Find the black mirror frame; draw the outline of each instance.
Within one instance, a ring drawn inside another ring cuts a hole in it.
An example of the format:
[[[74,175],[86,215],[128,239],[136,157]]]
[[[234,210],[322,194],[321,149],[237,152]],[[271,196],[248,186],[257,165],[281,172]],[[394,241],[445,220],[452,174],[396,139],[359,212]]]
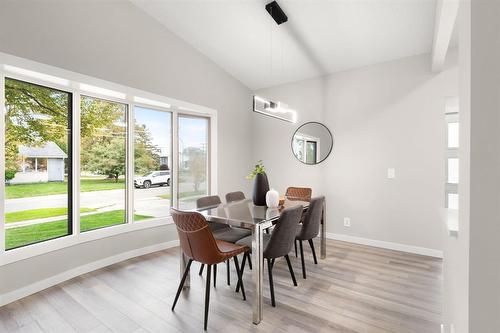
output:
[[[295,130],[293,134],[290,142],[292,154],[296,160],[297,160],[303,164],[310,166],[318,165],[319,164],[325,161],[330,155],[333,149],[334,144],[335,142],[334,137],[332,133],[328,127],[322,123],[315,121],[310,121],[302,124]],[[324,127],[328,132],[329,133],[332,140],[332,143],[328,152],[324,159],[314,164],[309,164],[303,161],[299,160],[295,154],[294,155],[293,144],[293,139],[297,133],[299,129],[308,124],[318,124]]]

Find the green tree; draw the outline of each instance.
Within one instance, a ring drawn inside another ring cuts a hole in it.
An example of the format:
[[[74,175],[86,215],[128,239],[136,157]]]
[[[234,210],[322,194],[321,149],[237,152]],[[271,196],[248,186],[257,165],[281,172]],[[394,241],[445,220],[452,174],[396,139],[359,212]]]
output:
[[[70,95],[68,93],[8,78],[5,81],[5,103],[6,107],[5,124],[6,128],[5,147],[5,179],[8,180],[12,179],[18,170],[20,161],[18,151],[20,145],[35,146],[43,145],[47,141],[52,141],[59,145],[61,148],[65,149],[67,143],[68,113]]]
[[[104,141],[98,144],[91,145],[86,152],[86,161],[85,170],[93,172],[94,174],[105,175],[118,181],[119,176],[125,174],[125,143],[123,138],[119,137],[116,137],[108,141]]]
[[[147,127],[143,124],[141,125],[136,125],[135,132],[135,148],[134,152],[135,164],[135,174],[144,174],[154,170],[160,170],[160,149],[152,143],[152,139],[151,134]]]
[[[68,128],[71,94],[64,92],[12,79],[5,79],[5,86],[6,120],[5,165],[6,169],[5,176],[6,181],[12,179],[20,167],[19,145],[40,146],[49,141],[55,142],[64,152],[68,152]],[[80,108],[81,129],[80,133],[73,133],[81,136],[81,165],[83,170],[110,176],[116,179],[125,172],[125,133],[126,105],[90,97],[82,96]],[[136,146],[135,155],[137,172],[146,172],[159,169],[159,149],[152,144],[151,134],[145,126],[136,126]]]
[[[200,184],[206,180],[206,171],[207,173],[206,164],[206,160],[207,158],[206,153],[203,149],[195,147],[188,147],[183,150],[184,156],[187,156],[187,167],[189,174],[193,179],[194,191],[198,191]]]

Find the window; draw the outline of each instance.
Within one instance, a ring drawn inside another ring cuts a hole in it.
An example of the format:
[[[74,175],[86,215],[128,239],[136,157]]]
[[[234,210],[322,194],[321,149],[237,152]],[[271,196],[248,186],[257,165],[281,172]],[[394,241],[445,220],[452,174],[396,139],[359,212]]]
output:
[[[300,133],[294,134],[293,143],[293,151],[295,156],[301,161],[307,164],[316,164],[319,157],[319,149],[320,139],[318,138],[307,135]]]
[[[173,222],[169,216],[170,207],[193,208],[196,198],[210,193],[212,178],[216,173],[210,162],[215,160],[210,144],[217,138],[210,135],[210,128],[216,128],[216,114],[213,110],[69,72],[61,69],[56,71],[65,78],[51,75],[53,68],[0,53],[0,103],[5,103],[5,117],[0,118],[1,135],[5,143],[0,152],[0,169],[6,181],[0,184],[0,192],[4,193],[0,203],[0,213],[5,217],[0,223],[0,262],[8,263],[91,240],[140,229],[153,227]],[[27,66],[29,71],[15,65]],[[40,73],[31,69],[41,68]]]
[[[208,140],[209,134],[209,122],[207,118],[180,115],[178,118],[179,146],[179,152],[178,199],[180,209],[191,209],[195,207],[195,202],[197,198],[207,195],[209,192],[208,174],[209,170],[208,165],[208,150],[209,144]]]
[[[445,198],[445,207],[449,209],[458,209],[458,201],[459,165],[458,151],[459,143],[458,101],[454,99],[447,100],[447,106],[445,118],[446,120],[446,167],[445,169],[446,173]]]
[[[5,121],[5,204],[5,249],[11,249],[71,234],[72,230],[71,215],[71,149],[71,127],[72,97],[70,93],[9,78],[5,78],[5,104],[6,108]]]
[[[82,95],[81,99],[80,168],[80,231],[86,231],[101,228],[126,222],[126,181],[124,177],[126,173],[127,119],[127,105],[110,101]]]
[[[162,111],[135,106],[134,111],[135,121],[134,168],[134,211],[135,215],[134,220],[138,221],[169,216],[169,210],[172,205],[172,194],[171,167],[170,163],[171,159],[172,116],[170,112]]]

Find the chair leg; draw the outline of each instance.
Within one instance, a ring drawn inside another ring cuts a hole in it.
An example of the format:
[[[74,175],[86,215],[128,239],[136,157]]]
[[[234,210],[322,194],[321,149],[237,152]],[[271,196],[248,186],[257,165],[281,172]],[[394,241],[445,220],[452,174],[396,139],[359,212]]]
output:
[[[213,265],[213,280],[214,278],[213,284],[214,288],[216,288],[216,284],[217,272],[217,265],[215,265],[217,264]]]
[[[305,264],[304,259],[303,246],[302,240],[299,240],[299,244],[300,250],[301,260],[302,268],[303,278],[306,279],[306,275]]]
[[[205,296],[205,306],[204,325],[204,330],[207,330],[208,314],[209,309],[210,289],[211,265],[207,265],[206,285]]]
[[[250,270],[252,270],[252,262],[250,253],[248,253],[247,257],[248,261],[248,265]]]
[[[267,259],[268,265],[269,278],[270,288],[271,300],[271,304],[274,308],[276,306],[275,303],[274,288],[272,272],[272,264],[270,259]]]
[[[288,268],[291,275],[294,286],[297,286],[297,284],[293,269],[288,255],[286,255],[284,256],[287,262]]]
[[[230,286],[230,261],[228,260],[226,261],[227,271],[227,285]]]
[[[187,276],[189,272],[191,264],[193,260],[191,259],[190,258],[187,265],[182,278],[179,285],[175,298],[174,302],[172,306],[172,311],[173,311],[177,302],[181,292]]]
[[[237,272],[238,278],[238,283],[241,287],[242,294],[243,298],[243,300],[246,300],[246,297],[243,283],[242,278],[242,273],[239,267],[238,260],[237,256],[234,256],[234,260],[235,266]]]
[[[295,252],[295,256],[298,257],[297,244],[297,240],[294,241]]]
[[[204,264],[201,264],[199,272],[200,277],[201,276],[203,272],[204,268]]]
[[[314,262],[316,264],[318,264],[316,255],[313,241],[311,238],[309,241],[308,241],[312,251]]]
[[[245,252],[243,256],[242,262],[240,270],[241,270],[241,274],[243,277],[243,274],[246,262],[247,257],[251,257],[250,256],[249,252]],[[238,281],[237,283],[236,290],[234,291],[239,292],[240,286],[240,281]]]

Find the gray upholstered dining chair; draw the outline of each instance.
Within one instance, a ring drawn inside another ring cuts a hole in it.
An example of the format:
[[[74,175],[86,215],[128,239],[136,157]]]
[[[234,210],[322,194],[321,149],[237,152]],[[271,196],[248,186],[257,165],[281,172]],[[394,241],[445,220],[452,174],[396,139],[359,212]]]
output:
[[[234,191],[236,192],[231,192],[226,194],[226,202],[228,203],[236,201],[244,200],[245,199],[245,195],[243,192],[239,191]]]
[[[297,284],[292,266],[288,254],[291,250],[296,236],[296,231],[304,208],[300,205],[283,210],[271,235],[263,234],[263,245],[264,249],[263,256],[267,261],[269,277],[271,300],[272,307],[276,307],[274,289],[273,276],[272,272],[274,263],[276,258],[285,257],[294,286],[297,286]],[[244,245],[251,249],[252,236],[250,236],[236,242],[237,245]],[[244,270],[245,262],[247,256],[243,257],[241,269],[242,275]],[[239,291],[239,281],[236,290]]]
[[[251,231],[246,229],[238,228],[234,228],[228,225],[223,224],[219,223],[208,222],[209,227],[211,230],[215,239],[233,243],[247,236],[251,235]],[[222,203],[219,196],[215,195],[198,198],[196,201],[196,208],[201,209],[211,207],[216,207]],[[227,270],[227,284],[230,285],[230,265],[229,261],[226,262]],[[213,273],[214,277],[213,280],[214,288],[216,285],[217,265],[213,265]],[[203,274],[205,264],[201,264],[199,272],[199,276]]]
[[[299,241],[300,247],[301,262],[302,268],[303,278],[306,279],[306,273],[304,257],[303,246],[303,241],[308,241],[310,245],[311,249],[313,255],[314,263],[317,264],[317,259],[313,241],[314,238],[318,236],[322,217],[324,201],[326,199],[322,196],[311,199],[308,209],[303,219],[303,223],[297,227],[296,235],[295,240]]]

